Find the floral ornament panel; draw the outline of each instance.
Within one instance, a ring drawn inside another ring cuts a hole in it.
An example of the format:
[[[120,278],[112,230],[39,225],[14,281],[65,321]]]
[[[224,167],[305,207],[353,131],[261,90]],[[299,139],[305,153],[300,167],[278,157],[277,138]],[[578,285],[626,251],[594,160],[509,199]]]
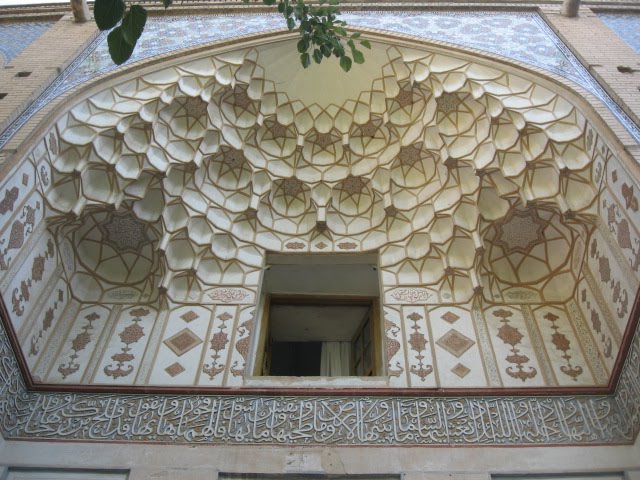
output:
[[[138,367],[143,360],[147,344],[157,316],[157,311],[149,306],[137,306],[126,310],[122,310],[113,328],[111,337],[108,341],[92,383],[121,384],[135,384],[138,372]]]
[[[536,356],[538,354],[532,347],[528,331],[521,312],[514,308],[494,306],[485,310],[485,316],[492,332],[491,338],[497,361],[500,366],[500,374],[504,385],[513,387],[542,386],[544,381],[542,377]]]
[[[545,306],[534,309],[536,324],[545,343],[546,354],[554,371],[555,377],[559,385],[569,386],[574,385],[593,385],[594,381],[577,336],[570,318],[564,308]]]
[[[93,306],[79,311],[75,322],[69,331],[60,352],[50,368],[46,381],[53,383],[68,383],[73,384],[81,383],[99,340],[103,334],[110,314],[109,309],[99,306]]]

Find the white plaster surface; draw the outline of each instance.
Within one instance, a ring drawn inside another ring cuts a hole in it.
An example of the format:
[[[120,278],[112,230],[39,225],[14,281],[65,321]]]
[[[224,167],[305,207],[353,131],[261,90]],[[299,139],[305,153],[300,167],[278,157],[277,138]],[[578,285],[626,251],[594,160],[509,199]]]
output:
[[[198,445],[184,446],[164,445],[135,445],[7,441],[0,451],[0,465],[21,466],[40,466],[54,468],[131,469],[129,480],[177,478],[188,480],[217,478],[217,472],[256,473],[282,473],[286,472],[342,474],[405,473],[405,480],[432,480],[462,478],[470,480],[481,480],[492,474],[544,473],[548,474],[627,471],[629,480],[640,479],[640,442],[630,446],[494,448],[435,448],[425,447],[407,448],[315,447],[227,446],[217,447]]]

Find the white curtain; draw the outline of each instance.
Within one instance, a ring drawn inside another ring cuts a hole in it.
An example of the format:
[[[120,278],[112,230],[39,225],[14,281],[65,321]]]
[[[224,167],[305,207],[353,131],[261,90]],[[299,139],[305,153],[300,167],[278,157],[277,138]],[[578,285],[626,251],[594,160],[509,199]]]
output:
[[[351,346],[350,342],[322,342],[321,357],[320,376],[350,376],[351,372],[350,364],[351,362]]]

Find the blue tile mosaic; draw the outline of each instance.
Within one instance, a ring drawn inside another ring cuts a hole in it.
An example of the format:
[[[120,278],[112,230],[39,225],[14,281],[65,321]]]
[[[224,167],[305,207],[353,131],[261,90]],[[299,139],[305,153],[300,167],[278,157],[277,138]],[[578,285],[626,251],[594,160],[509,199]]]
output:
[[[598,14],[598,17],[633,49],[640,54],[640,14],[624,14],[620,13],[612,14],[608,13],[606,14]]]
[[[640,144],[640,129],[608,95],[537,13],[379,11],[358,12],[344,12],[343,17],[353,28],[362,27],[414,36],[421,39],[442,41],[465,47],[470,47],[520,61],[560,75],[581,85],[602,100]],[[174,50],[284,28],[279,14],[261,14],[172,16],[150,19],[130,63]],[[105,33],[96,38],[84,51],[22,115],[0,135],[1,148],[31,116],[54,98],[97,75],[113,71],[120,67],[114,66],[109,57]]]
[[[0,23],[0,56],[5,66],[8,65],[14,58],[52,26],[56,22],[12,22],[8,23]]]

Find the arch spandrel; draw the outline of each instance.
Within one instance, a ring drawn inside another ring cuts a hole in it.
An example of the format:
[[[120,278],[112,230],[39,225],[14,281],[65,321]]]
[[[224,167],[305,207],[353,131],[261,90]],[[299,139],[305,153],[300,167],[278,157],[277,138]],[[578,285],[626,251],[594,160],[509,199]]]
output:
[[[626,215],[633,187],[598,120],[570,90],[529,72],[441,47],[412,45],[377,36],[361,75],[321,65],[304,72],[296,62],[266,63],[266,59],[292,51],[293,40],[276,38],[219,53],[204,52],[129,71],[98,90],[92,87],[59,113],[54,125],[43,134],[35,162],[48,230],[60,252],[70,296],[78,302],[106,304],[118,322],[132,303],[153,304],[168,325],[178,321],[188,306],[208,305],[211,328],[192,333],[192,349],[216,361],[182,366],[189,374],[160,365],[174,353],[168,333],[155,337],[149,351],[164,352],[135,360],[146,375],[99,376],[101,383],[173,385],[240,386],[252,357],[257,326],[249,319],[256,307],[266,251],[329,253],[379,252],[387,386],[424,388],[599,387],[608,384],[637,289],[636,222]],[[81,378],[99,378],[80,369],[61,380],[52,367],[41,381],[79,383]],[[91,341],[101,371],[115,371],[110,358]],[[339,105],[327,100],[326,90],[349,82]],[[227,334],[225,346],[211,343],[216,332]],[[70,331],[60,351],[75,344]],[[564,374],[559,364],[574,358]],[[135,234],[143,231],[145,238],[136,244]],[[613,254],[607,277],[605,259]],[[110,342],[119,342],[116,328]]]

